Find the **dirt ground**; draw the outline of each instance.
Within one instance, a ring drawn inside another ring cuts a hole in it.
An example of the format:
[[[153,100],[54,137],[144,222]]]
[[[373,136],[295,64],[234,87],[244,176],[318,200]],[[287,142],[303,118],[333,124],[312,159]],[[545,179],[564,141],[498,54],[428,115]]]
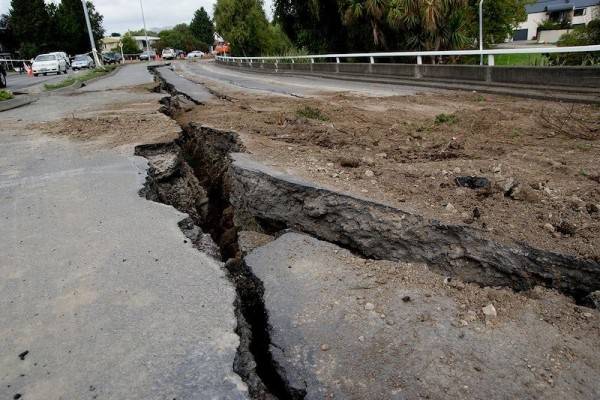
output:
[[[175,121],[158,111],[158,107],[155,95],[147,101],[133,103],[129,102],[123,103],[115,103],[105,108],[53,121],[30,124],[27,128],[39,130],[49,135],[64,136],[80,141],[84,141],[91,147],[111,148],[122,147],[124,152],[131,154],[133,145],[173,141],[179,136],[180,128]],[[129,90],[148,93],[156,86],[140,85]],[[75,93],[71,96],[81,95],[79,93]]]
[[[423,93],[412,96],[377,98],[347,94],[326,94],[313,98],[250,95],[227,91],[227,99],[186,110],[177,117],[181,125],[192,121],[223,129],[230,129],[240,133],[249,151],[259,159],[288,172],[341,190],[414,210],[427,217],[449,223],[468,224],[487,231],[489,236],[506,243],[525,242],[535,247],[562,252],[590,259],[600,260],[600,114],[600,106],[559,103],[466,92]],[[457,184],[456,177],[486,177],[484,188],[461,187]]]

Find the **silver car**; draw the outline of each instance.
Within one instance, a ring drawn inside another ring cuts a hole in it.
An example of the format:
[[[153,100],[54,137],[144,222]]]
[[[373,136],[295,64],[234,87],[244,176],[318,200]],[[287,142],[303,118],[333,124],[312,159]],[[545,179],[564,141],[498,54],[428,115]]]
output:
[[[85,54],[81,54],[83,55],[76,55],[70,67],[74,70],[85,69],[83,68],[90,69],[95,67],[94,61],[89,55]]]

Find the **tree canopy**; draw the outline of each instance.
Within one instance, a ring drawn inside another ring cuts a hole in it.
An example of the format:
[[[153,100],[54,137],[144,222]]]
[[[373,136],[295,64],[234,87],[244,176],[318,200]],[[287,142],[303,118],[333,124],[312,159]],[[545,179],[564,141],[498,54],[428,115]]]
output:
[[[196,11],[192,20],[190,24],[190,29],[196,38],[207,45],[211,45],[214,41],[214,25],[205,9],[202,7]]]
[[[172,29],[160,31],[159,36],[160,40],[156,45],[157,50],[161,51],[165,48],[171,48],[181,50],[188,52],[195,50],[208,51],[208,45],[200,40],[192,31],[186,23],[176,25]]]
[[[295,46],[305,48],[311,52],[330,52],[417,49],[422,50],[440,50],[476,47],[478,32],[478,0],[275,0],[274,9],[274,17]],[[484,4],[484,35],[487,43],[498,43],[509,37],[518,23],[526,19],[525,5],[532,0],[496,0]]]
[[[232,54],[253,55],[284,53],[292,47],[291,43],[279,25],[273,25],[269,23],[264,12],[262,0],[217,0],[214,10],[214,18],[217,30],[222,37],[231,43]]]
[[[81,0],[63,0],[57,5],[53,3],[45,4],[44,0],[11,0],[11,6],[7,19],[12,41],[12,50],[19,52],[22,58],[30,58],[42,52],[55,51],[64,51],[70,54],[85,53],[91,50]],[[93,34],[98,46],[104,32],[102,25],[103,17],[95,9],[92,3],[87,2]]]

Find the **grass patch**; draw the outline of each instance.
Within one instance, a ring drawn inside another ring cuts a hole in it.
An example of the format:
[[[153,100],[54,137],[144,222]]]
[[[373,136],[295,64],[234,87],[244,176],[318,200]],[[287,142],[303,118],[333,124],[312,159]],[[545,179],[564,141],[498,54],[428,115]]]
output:
[[[503,55],[495,55],[494,57],[495,65],[500,66],[546,66],[549,62],[548,58],[541,54],[505,54]]]
[[[11,92],[7,90],[0,90],[0,101],[3,101],[12,99],[14,97],[12,93],[13,92]]]
[[[296,111],[296,115],[303,118],[312,119],[322,121],[329,121],[328,117],[322,113],[320,109],[311,107],[310,106],[306,106]]]
[[[435,123],[436,125],[447,124],[449,125],[458,122],[458,118],[453,114],[448,114],[442,113],[435,116]]]
[[[50,91],[70,86],[78,82],[83,82],[108,74],[118,67],[114,65],[109,65],[100,68],[96,68],[87,72],[70,77],[60,82],[53,84],[45,84],[44,87],[46,91]]]

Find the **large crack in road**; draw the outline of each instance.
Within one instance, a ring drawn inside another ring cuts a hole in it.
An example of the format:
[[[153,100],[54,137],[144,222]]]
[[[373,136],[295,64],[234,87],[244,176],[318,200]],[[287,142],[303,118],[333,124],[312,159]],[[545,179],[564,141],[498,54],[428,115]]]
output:
[[[360,327],[326,326],[333,321],[321,315],[315,318],[322,328],[299,335],[297,318],[315,312],[306,297],[315,287],[301,288],[305,281],[296,282],[293,274],[273,281],[273,267],[282,263],[280,271],[306,269],[305,264],[295,265],[294,257],[281,259],[279,249],[269,256],[269,245],[252,253],[253,246],[239,246],[242,241],[238,233],[251,231],[281,237],[274,242],[273,249],[288,246],[288,253],[309,243],[306,254],[323,245],[300,236],[289,236],[288,230],[306,233],[349,250],[368,263],[375,262],[372,271],[382,271],[378,260],[416,260],[425,263],[439,275],[427,275],[426,281],[443,283],[427,283],[425,287],[412,288],[412,294],[398,297],[397,292],[377,301],[384,303],[402,298],[405,303],[422,297],[425,304],[420,309],[390,319],[399,305],[374,305],[357,295],[358,303],[371,313],[376,312],[388,330],[398,318],[423,322],[442,315],[431,316],[432,310],[424,290],[433,290],[439,311],[450,308],[460,316],[458,321],[441,323],[445,330],[453,331],[481,321],[482,316],[466,308],[482,300],[462,299],[464,293],[473,296],[489,292],[489,286],[495,286],[498,293],[493,295],[498,307],[508,307],[519,295],[531,307],[540,307],[536,299],[546,299],[547,293],[539,294],[538,285],[554,287],[582,302],[599,286],[598,264],[526,247],[507,247],[479,237],[474,230],[432,222],[398,209],[333,191],[281,174],[253,161],[243,154],[244,146],[237,133],[193,124],[182,126],[180,137],[173,142],[136,147],[136,154],[147,158],[150,165],[147,184],[140,194],[149,199],[171,205],[190,216],[179,225],[198,249],[223,261],[237,292],[236,312],[240,342],[234,368],[248,385],[252,397],[259,399],[321,398],[324,393],[335,393],[343,397],[362,390],[343,387],[336,378],[320,376],[327,368],[315,362],[329,354],[351,365],[353,346],[346,342],[343,351],[321,342],[319,351],[311,340],[323,340],[338,329],[343,337]],[[164,114],[173,116],[190,107],[190,99],[171,86],[162,84],[172,95],[162,100]],[[557,346],[549,336],[532,346],[528,341],[514,345],[521,352],[537,357],[536,351],[545,346]],[[515,317],[515,322],[530,329],[528,335],[550,336],[552,330],[539,323]],[[464,346],[467,359],[493,344],[474,336],[472,342]],[[419,369],[434,365],[425,354],[418,353],[414,367],[407,367],[406,377],[420,375]],[[293,290],[286,279],[299,285],[295,303],[282,310],[276,305],[286,303],[286,291]],[[380,279],[367,285],[353,282],[350,290],[374,290],[385,281]],[[339,253],[326,245],[313,264]],[[374,339],[378,335],[391,346],[397,346],[395,336],[372,332]],[[438,297],[440,290],[464,304],[458,309],[444,297]],[[490,370],[504,370],[508,365],[487,360]],[[562,298],[552,302],[566,314],[569,304]],[[421,345],[437,347],[436,339],[416,338]],[[442,351],[459,343],[444,335]],[[494,332],[511,341],[515,332],[505,330]],[[484,311],[483,321],[486,327],[493,326],[494,320]],[[416,385],[417,390],[434,393],[438,390]],[[559,323],[561,334],[579,351]],[[524,296],[505,291],[504,287],[518,289]],[[312,296],[331,300],[321,291]],[[473,376],[467,374],[460,380],[472,382]],[[552,389],[553,379],[542,375]],[[339,365],[328,372],[341,374]],[[342,252],[344,261],[355,256]],[[576,306],[575,314],[588,315]],[[332,267],[324,264],[314,272]],[[466,286],[460,279],[477,284]],[[376,274],[369,271],[366,276],[370,279]],[[296,360],[289,359],[300,350]],[[586,370],[588,380],[592,371]]]

